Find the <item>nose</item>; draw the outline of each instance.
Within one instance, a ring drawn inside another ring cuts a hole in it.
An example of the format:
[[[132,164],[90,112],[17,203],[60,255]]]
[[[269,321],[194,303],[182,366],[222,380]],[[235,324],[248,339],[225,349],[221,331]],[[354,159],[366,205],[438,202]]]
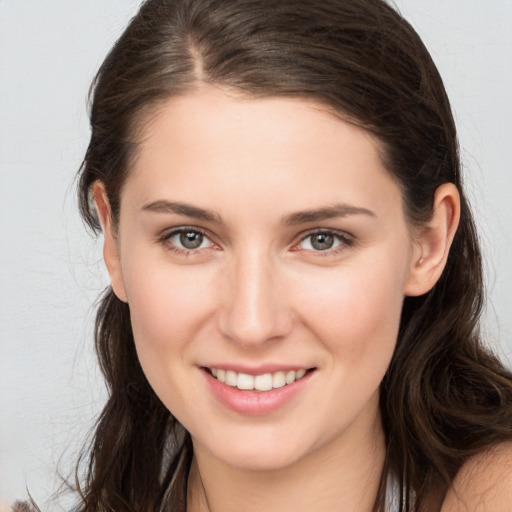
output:
[[[222,305],[219,317],[219,326],[223,336],[235,343],[246,348],[257,348],[269,342],[283,338],[289,334],[293,325],[293,314],[286,299],[286,291],[279,279],[279,275],[276,264],[272,264],[272,258],[267,255],[254,253],[239,258],[235,264],[230,266],[222,287]]]

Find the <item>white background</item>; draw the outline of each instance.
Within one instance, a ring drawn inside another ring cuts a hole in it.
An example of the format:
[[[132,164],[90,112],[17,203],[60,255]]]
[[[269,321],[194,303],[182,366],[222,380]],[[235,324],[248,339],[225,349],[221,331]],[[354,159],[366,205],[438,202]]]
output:
[[[95,297],[108,282],[101,264],[101,242],[88,237],[76,213],[74,177],[86,147],[88,135],[86,100],[89,83],[106,53],[138,6],[139,0],[0,0],[0,334],[0,502],[25,496],[27,484],[37,501],[43,504],[55,487],[55,468],[60,464],[65,474],[76,459],[77,453],[104,395],[101,380],[93,358],[91,330]],[[398,5],[426,42],[443,76],[457,119],[467,182],[482,237],[487,265],[490,306],[485,321],[490,343],[508,359],[512,351],[512,61],[512,0],[399,0]]]

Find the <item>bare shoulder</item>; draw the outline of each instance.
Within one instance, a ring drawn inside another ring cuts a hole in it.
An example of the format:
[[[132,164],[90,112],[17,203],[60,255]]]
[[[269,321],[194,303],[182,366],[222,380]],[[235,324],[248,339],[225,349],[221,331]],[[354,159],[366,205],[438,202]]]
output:
[[[466,462],[457,475],[452,487],[449,491],[440,512],[512,512],[512,441],[502,443],[474,457]]]

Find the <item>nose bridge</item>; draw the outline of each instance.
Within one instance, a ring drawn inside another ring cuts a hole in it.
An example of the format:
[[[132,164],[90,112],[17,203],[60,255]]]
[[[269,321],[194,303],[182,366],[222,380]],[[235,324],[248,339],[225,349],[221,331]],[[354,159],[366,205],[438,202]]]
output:
[[[280,290],[278,264],[270,252],[254,246],[245,250],[235,258],[231,267],[225,290],[224,307],[221,316],[221,328],[223,334],[240,345],[249,346],[257,346],[267,341],[281,337],[287,334],[291,326],[291,318]]]

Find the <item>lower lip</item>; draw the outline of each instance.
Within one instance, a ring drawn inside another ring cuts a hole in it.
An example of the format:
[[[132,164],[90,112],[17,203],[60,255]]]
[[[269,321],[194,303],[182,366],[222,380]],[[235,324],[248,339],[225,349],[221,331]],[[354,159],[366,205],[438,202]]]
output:
[[[203,371],[208,384],[214,395],[225,407],[235,412],[246,415],[256,416],[269,414],[280,409],[288,403],[306,386],[314,371],[308,371],[305,376],[291,384],[286,385],[282,387],[263,392],[249,391],[243,391],[220,382],[204,369]]]

